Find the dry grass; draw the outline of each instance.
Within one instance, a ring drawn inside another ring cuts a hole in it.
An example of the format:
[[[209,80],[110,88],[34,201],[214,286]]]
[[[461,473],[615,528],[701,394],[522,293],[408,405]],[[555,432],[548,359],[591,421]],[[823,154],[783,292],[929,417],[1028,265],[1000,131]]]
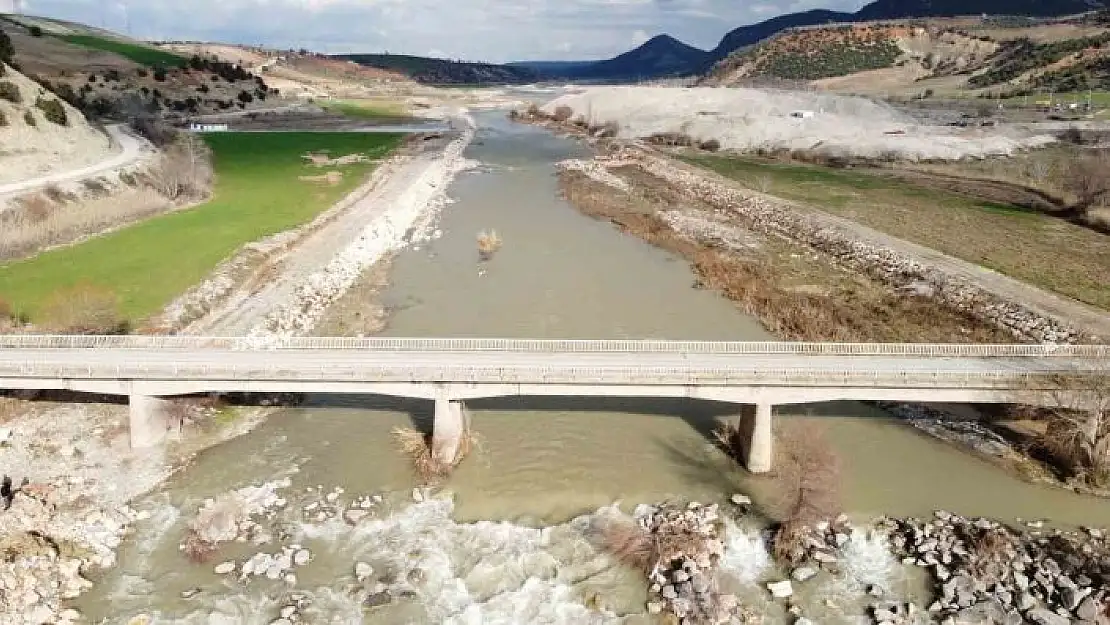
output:
[[[779,239],[762,240],[760,254],[749,258],[701,244],[676,232],[655,213],[664,210],[701,210],[712,216],[713,208],[677,194],[663,183],[630,166],[617,172],[636,187],[635,194],[619,194],[577,172],[560,172],[560,186],[565,197],[583,213],[613,222],[625,231],[689,260],[698,278],[699,286],[722,292],[744,312],[758,318],[771,333],[784,340],[887,342],[1012,342],[1012,336],[969,315],[928,298],[899,295],[869,279],[847,273],[799,245]]]
[[[40,326],[53,332],[63,334],[124,334],[129,330],[129,323],[120,311],[118,297],[111,291],[88,284],[78,284],[72,287],[58,291],[47,301],[42,310]]]
[[[11,260],[30,256],[49,247],[63,245],[161,213],[170,208],[171,204],[165,197],[150,189],[135,189],[125,188],[110,196],[94,198],[68,205],[54,203],[40,193],[22,199],[17,206],[0,214],[0,261]]]
[[[776,196],[820,209],[911,242],[917,243],[1095,306],[1110,309],[1110,284],[1104,279],[1110,269],[1110,240],[1106,235],[1061,218],[1066,212],[1054,216],[1005,202],[979,200],[957,192],[970,184],[953,180],[951,190],[932,188],[934,181],[922,180],[918,183],[869,173],[753,158],[726,158],[703,156],[689,159],[694,163],[706,167],[756,190],[766,186],[762,178],[770,176]],[[1067,250],[1067,262],[1060,262],[1061,250]],[[949,174],[958,175],[956,170],[948,169]]]
[[[478,249],[480,260],[485,261],[490,260],[493,256],[502,246],[502,241],[495,229],[490,231],[484,231],[478,234],[477,239]]]
[[[298,180],[305,182],[325,184],[329,186],[334,186],[340,184],[343,179],[343,173],[339,171],[330,171],[323,174],[310,176],[306,175],[299,176]]]

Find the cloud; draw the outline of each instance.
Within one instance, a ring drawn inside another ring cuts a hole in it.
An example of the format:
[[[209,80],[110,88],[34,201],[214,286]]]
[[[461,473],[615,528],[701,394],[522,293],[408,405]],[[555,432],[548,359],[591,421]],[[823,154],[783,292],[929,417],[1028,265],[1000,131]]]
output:
[[[123,31],[129,23],[132,36],[156,39],[214,40],[288,48],[308,48],[331,53],[362,51],[424,54],[437,49],[447,57],[500,62],[511,60],[606,58],[628,50],[630,40],[639,42],[665,32],[696,46],[712,49],[727,30],[787,12],[820,6],[844,10],[856,10],[865,0],[765,0],[752,4],[728,0],[188,0],[123,0],[107,3],[102,0],[25,0],[25,11]]]

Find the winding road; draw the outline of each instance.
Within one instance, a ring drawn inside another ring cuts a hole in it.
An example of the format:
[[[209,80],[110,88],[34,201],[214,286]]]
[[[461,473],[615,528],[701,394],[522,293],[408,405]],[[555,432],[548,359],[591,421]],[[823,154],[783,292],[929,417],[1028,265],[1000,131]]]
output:
[[[120,151],[109,158],[94,164],[79,168],[50,174],[12,183],[0,184],[0,200],[13,196],[20,195],[49,186],[84,180],[129,167],[156,154],[156,148],[145,139],[139,136],[123,125],[114,125],[107,127],[108,134],[114,143],[120,146]]]

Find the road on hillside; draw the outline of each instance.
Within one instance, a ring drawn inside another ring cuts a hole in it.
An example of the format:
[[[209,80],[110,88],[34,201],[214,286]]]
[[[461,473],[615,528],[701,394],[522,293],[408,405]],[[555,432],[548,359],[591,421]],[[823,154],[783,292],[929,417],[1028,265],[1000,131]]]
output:
[[[123,125],[108,126],[107,131],[113,142],[120,146],[120,151],[105,160],[83,167],[66,171],[57,172],[17,182],[0,184],[0,199],[11,196],[20,195],[49,186],[81,181],[99,176],[128,167],[156,154],[156,148],[145,139],[135,134]]]

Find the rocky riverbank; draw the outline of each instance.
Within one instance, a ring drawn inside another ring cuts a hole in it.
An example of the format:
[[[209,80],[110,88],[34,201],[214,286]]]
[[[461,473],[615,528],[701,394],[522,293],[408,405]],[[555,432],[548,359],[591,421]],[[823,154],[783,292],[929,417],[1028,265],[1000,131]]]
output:
[[[219,418],[214,409],[193,405],[181,412],[182,426],[166,449],[134,452],[129,449],[126,405],[111,403],[72,404],[0,398],[8,417],[0,428],[0,468],[11,475],[15,489],[8,508],[0,501],[0,625],[37,625],[82,622],[81,614],[66,605],[93,585],[86,577],[116,564],[116,551],[134,524],[149,517],[129,505],[131,501],[159,484],[201,450],[249,430],[265,414],[263,409],[242,409]]]

